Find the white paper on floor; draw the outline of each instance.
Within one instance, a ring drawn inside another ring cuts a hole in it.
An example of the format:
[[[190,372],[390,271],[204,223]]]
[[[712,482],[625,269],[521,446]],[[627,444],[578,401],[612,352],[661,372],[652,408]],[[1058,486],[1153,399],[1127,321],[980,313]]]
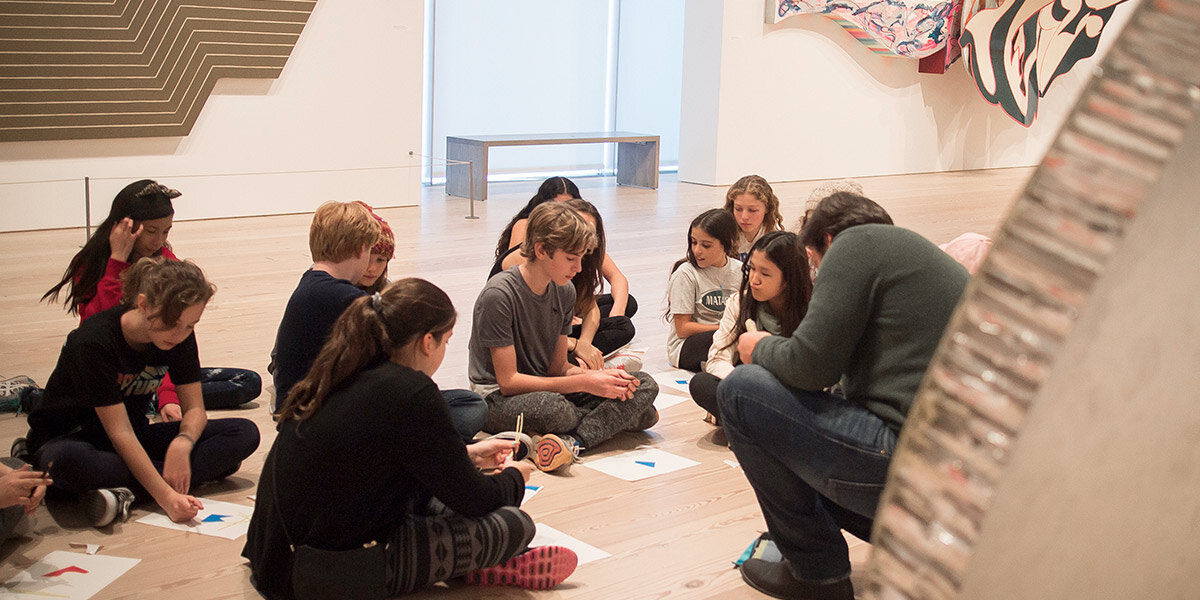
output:
[[[64,598],[70,600],[87,600],[136,565],[141,559],[82,554],[66,551],[54,551],[4,583],[0,590],[0,599],[29,599]]]
[[[140,523],[230,539],[235,539],[246,534],[253,511],[253,507],[200,498],[204,507],[192,521],[185,523],[174,523],[164,513],[154,512],[136,521]]]
[[[567,547],[576,553],[579,565],[609,557],[610,553],[606,552],[542,523],[536,523],[536,535],[530,543],[530,547],[553,545]]]
[[[522,507],[527,502],[534,496],[543,489],[544,486],[541,486],[526,484],[525,489],[524,495],[521,503]]]
[[[675,392],[680,392],[690,399],[689,382],[694,373],[681,369],[673,369],[653,374],[652,376],[660,386],[660,397],[662,391],[667,390]]]
[[[660,386],[660,393],[655,397],[654,406],[660,412],[672,406],[686,401],[690,399],[690,396],[685,396],[669,393],[661,393],[662,388]]]
[[[668,473],[700,464],[698,462],[687,458],[669,453],[656,448],[646,448],[604,458],[592,460],[585,460],[581,465],[627,481],[634,481]]]

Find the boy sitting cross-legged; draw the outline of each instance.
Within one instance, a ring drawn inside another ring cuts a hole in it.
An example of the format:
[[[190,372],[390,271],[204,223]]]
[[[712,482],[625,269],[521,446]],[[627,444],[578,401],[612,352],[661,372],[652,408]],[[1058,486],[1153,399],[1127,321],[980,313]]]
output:
[[[371,248],[380,238],[381,226],[364,205],[352,202],[326,202],[315,211],[309,232],[309,243],[313,266],[303,274],[287,305],[277,333],[274,362],[275,403],[271,409],[282,406],[291,387],[305,377],[337,319],[351,302],[365,293],[353,284],[361,279],[368,266]]]
[[[469,351],[469,374],[473,389],[487,399],[488,416],[483,430],[494,433],[514,429],[518,415],[524,414],[525,429],[542,435],[536,446],[535,464],[543,471],[553,471],[570,463],[578,450],[595,447],[621,431],[646,429],[657,423],[658,415],[652,404],[659,388],[652,378],[641,372],[627,373],[620,369],[587,370],[567,363],[567,335],[571,330],[575,293],[570,279],[581,270],[580,258],[596,245],[596,236],[590,225],[571,208],[561,203],[544,203],[532,211],[521,253],[528,261],[495,275],[486,283],[475,304]]]

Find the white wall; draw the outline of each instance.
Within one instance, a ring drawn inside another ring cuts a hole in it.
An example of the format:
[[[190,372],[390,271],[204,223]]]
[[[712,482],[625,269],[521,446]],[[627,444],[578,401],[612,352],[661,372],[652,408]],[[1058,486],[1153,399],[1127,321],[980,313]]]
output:
[[[434,16],[430,155],[444,159],[447,136],[503,134],[542,134],[620,130],[660,135],[660,163],[677,163],[684,0],[573,0],[522,0],[500,3],[481,3],[474,0],[438,0]],[[489,174],[544,172],[596,172],[615,168],[615,145],[606,146],[593,144],[493,148],[489,153]],[[444,163],[434,160],[431,171],[435,180],[445,176]]]
[[[635,0],[621,2],[618,55],[616,106],[616,129],[660,135],[660,164],[674,164],[678,162],[683,53],[683,18],[685,10],[685,0],[656,0],[652,2]]]
[[[494,3],[471,0],[440,0],[435,3],[431,152],[434,157],[446,158],[446,136],[534,133],[540,134],[605,131],[608,80],[606,76],[609,0],[524,0]],[[489,173],[526,172],[537,170],[601,170],[604,162],[603,145],[583,145],[504,147],[489,151]],[[441,161],[434,161],[433,176],[442,177],[446,169]]]
[[[83,225],[83,176],[92,177],[92,223],[103,220],[115,191],[135,179],[149,176],[184,192],[176,202],[176,219],[185,219],[311,211],[323,201],[359,199],[381,206],[416,205],[420,196],[420,160],[407,153],[420,152],[422,91],[423,5],[422,0],[356,0],[352,2],[318,2],[281,76],[276,80],[221,80],[188,137],[12,143],[0,144],[0,231]],[[10,185],[14,182],[58,180],[68,182]],[[305,171],[304,175],[263,173]]]
[[[689,0],[685,18],[683,94],[680,133],[680,180],[711,185],[728,185],[744,174],[757,173],[772,181],[782,181],[1034,165],[1039,162],[1098,60],[1122,27],[1132,6],[1121,5],[1103,34],[1100,51],[1057,80],[1040,103],[1038,119],[1029,130],[1015,123],[999,107],[984,102],[960,59],[945,75],[918,74],[916,60],[889,58],[872,53],[831,20],[817,15],[800,15],[773,25],[765,25],[761,3]]]

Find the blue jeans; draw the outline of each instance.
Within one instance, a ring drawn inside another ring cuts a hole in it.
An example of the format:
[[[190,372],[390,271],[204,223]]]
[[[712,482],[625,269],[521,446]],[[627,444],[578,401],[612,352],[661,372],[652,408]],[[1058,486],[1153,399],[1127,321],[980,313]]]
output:
[[[844,529],[867,542],[897,436],[886,424],[859,404],[826,393],[797,390],[786,387],[767,370],[757,365],[740,365],[718,386],[718,402],[727,439],[758,499],[771,536],[798,579],[815,582],[837,581],[849,576],[850,566],[847,543],[839,530]]]
[[[255,399],[261,394],[262,386],[261,375],[251,370],[236,368],[201,368],[201,387],[205,408],[209,410],[236,408]]]
[[[454,428],[462,438],[465,443],[470,443],[476,434],[482,430],[488,411],[487,403],[479,394],[465,389],[452,389],[448,390],[441,390],[441,394],[447,403]]]

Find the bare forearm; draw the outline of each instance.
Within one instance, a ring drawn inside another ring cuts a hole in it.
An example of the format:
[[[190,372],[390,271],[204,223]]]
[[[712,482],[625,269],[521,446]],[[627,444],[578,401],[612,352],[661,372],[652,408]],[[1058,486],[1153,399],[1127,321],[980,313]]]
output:
[[[545,391],[566,394],[582,391],[583,383],[578,373],[579,367],[567,368],[565,374],[556,376],[542,377],[518,373],[513,375],[506,381],[500,383],[502,395],[509,396],[540,391]]]
[[[599,308],[593,303],[592,307],[584,317],[580,327],[580,333],[577,343],[591,345],[595,335],[599,328],[600,314]]]
[[[207,415],[204,408],[200,382],[175,386],[179,397],[180,405],[183,412],[180,427],[180,434],[185,435],[194,442],[199,439],[207,424]]]
[[[711,331],[716,331],[718,328],[718,324],[705,324],[694,322],[689,322],[685,323],[676,323],[675,327],[678,337],[685,339],[694,335]]]

